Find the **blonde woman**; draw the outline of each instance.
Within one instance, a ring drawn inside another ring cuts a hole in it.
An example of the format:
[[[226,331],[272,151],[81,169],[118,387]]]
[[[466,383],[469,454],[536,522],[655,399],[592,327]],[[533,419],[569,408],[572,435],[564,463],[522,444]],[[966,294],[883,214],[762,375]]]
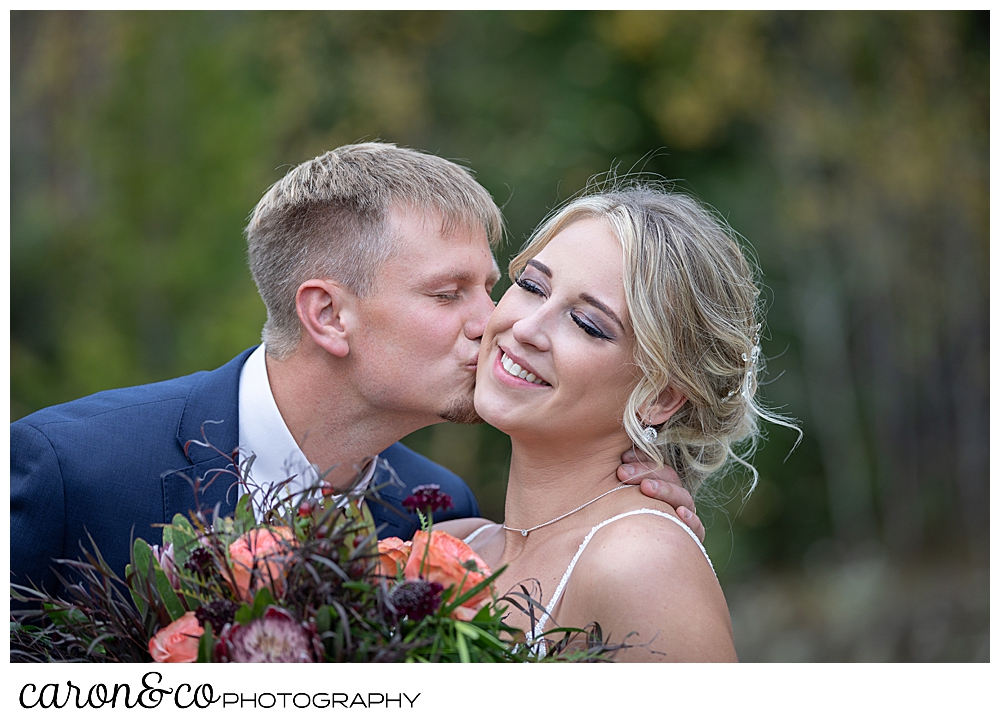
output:
[[[629,447],[675,469],[691,493],[731,461],[747,464],[737,451],[754,442],[759,417],[774,419],[755,402],[759,356],[758,292],[752,270],[727,226],[689,197],[638,184],[621,190],[579,197],[548,218],[510,265],[513,284],[499,303],[483,336],[474,401],[479,415],[512,438],[512,454],[503,525],[475,519],[445,523],[441,528],[464,537],[493,570],[506,565],[497,587],[504,592],[527,580],[539,581],[546,610],[532,630],[528,617],[512,610],[510,620],[537,641],[554,625],[583,627],[595,620],[612,639],[634,644],[615,659],[623,661],[736,661],[728,606],[702,544],[668,505],[653,501],[606,472]]]

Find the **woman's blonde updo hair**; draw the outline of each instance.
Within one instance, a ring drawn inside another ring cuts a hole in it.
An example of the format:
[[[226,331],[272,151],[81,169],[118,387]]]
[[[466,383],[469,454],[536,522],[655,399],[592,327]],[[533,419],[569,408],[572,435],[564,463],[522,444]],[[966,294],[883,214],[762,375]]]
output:
[[[625,296],[636,342],[634,359],[642,377],[626,403],[623,423],[634,444],[661,465],[670,465],[693,494],[707,478],[735,460],[756,473],[747,461],[757,441],[759,417],[781,422],[785,421],[760,407],[755,399],[762,360],[760,353],[759,290],[755,282],[755,270],[747,260],[728,225],[693,198],[646,183],[636,182],[573,199],[548,218],[536,231],[508,268],[513,280],[557,233],[579,220],[594,218],[605,220],[623,249]],[[642,409],[669,387],[682,393],[688,400],[659,428],[655,442],[645,440]]]

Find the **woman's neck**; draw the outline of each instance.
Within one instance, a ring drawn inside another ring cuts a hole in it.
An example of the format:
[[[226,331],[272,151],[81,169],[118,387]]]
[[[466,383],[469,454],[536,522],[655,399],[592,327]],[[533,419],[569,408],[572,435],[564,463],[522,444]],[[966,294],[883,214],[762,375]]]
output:
[[[616,473],[627,440],[607,439],[603,444],[577,443],[561,449],[550,444],[527,443],[512,438],[512,457],[505,504],[505,525],[525,529],[547,522],[579,506],[616,487],[619,483]]]

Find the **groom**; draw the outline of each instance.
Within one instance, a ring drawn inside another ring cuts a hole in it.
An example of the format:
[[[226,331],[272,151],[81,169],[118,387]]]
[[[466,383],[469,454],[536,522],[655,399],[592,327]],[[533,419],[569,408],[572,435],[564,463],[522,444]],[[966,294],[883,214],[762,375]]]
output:
[[[268,313],[261,346],[246,351],[219,369],[140,387],[108,391],[37,412],[11,424],[11,582],[57,588],[51,560],[77,557],[90,535],[113,570],[123,574],[133,536],[159,543],[158,525],[199,506],[229,515],[238,496],[230,470],[235,449],[239,464],[254,456],[250,477],[259,485],[292,478],[292,489],[319,480],[342,492],[358,477],[381,490],[372,510],[383,536],[411,537],[417,524],[399,505],[416,485],[438,483],[453,499],[456,507],[440,519],[479,515],[476,500],[462,479],[397,442],[412,431],[442,421],[476,423],[472,397],[480,338],[494,306],[489,294],[500,275],[492,253],[502,237],[503,217],[486,190],[465,169],[437,157],[381,143],[344,146],[298,166],[268,190],[255,209],[247,229],[249,266]],[[643,484],[644,491],[673,505],[694,508],[690,497],[679,486],[654,480]],[[383,467],[359,467],[375,454],[388,461],[403,485],[392,484]],[[260,510],[264,500],[257,489],[253,503]],[[659,476],[673,482],[670,469]],[[703,532],[695,516],[689,524]]]

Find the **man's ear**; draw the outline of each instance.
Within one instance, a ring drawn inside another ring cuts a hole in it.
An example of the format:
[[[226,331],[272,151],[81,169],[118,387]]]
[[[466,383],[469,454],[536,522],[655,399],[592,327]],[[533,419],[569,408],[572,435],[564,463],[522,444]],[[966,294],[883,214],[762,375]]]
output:
[[[640,413],[644,423],[648,425],[657,426],[669,420],[688,399],[684,394],[672,387],[668,387],[654,400],[641,408]]]
[[[306,334],[319,346],[332,355],[341,358],[346,357],[350,350],[350,334],[354,326],[356,298],[352,292],[340,285],[324,279],[310,279],[300,284],[296,296],[296,306],[297,314]]]

